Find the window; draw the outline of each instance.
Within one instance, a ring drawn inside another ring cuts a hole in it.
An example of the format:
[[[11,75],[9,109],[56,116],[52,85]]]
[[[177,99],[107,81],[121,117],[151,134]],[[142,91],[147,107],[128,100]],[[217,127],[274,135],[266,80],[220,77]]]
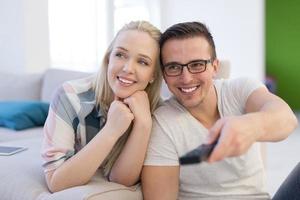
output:
[[[113,0],[53,0],[48,1],[49,21],[50,59],[50,66],[52,67],[68,69],[91,72],[96,71],[101,63],[105,51],[109,43],[118,30],[126,23],[133,20],[146,20],[150,21],[159,28],[159,0]]]
[[[145,20],[149,21],[153,24],[159,28],[160,28],[160,13],[159,0],[114,0],[114,33],[116,33],[124,24],[134,20]]]

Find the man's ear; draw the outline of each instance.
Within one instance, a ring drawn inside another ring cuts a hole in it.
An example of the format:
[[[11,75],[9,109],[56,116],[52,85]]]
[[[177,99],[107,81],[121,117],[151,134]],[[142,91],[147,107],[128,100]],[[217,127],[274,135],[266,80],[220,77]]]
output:
[[[217,58],[213,60],[215,61],[212,62],[213,72],[213,77],[216,78],[219,71],[219,67],[220,63],[218,59]]]

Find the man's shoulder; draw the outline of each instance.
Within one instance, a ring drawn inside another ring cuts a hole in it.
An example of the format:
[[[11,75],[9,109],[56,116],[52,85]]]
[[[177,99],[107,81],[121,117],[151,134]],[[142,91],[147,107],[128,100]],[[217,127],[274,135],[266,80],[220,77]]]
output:
[[[214,81],[214,84],[217,90],[221,90],[224,92],[235,90],[239,91],[244,89],[245,88],[252,87],[252,86],[256,87],[260,87],[264,85],[259,80],[249,77],[237,77],[239,78],[223,79],[218,79]]]
[[[226,86],[224,87],[228,86],[244,84],[250,84],[254,82],[260,82],[260,81],[254,78],[248,77],[236,77],[238,78],[222,79],[218,79],[214,80],[214,84],[217,85]]]

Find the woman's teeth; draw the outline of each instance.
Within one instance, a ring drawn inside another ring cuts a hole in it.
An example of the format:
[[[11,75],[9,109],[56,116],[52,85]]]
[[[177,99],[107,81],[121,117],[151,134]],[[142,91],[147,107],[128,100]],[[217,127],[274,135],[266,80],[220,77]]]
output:
[[[119,81],[126,84],[131,84],[135,82],[133,81],[132,81],[118,77]]]

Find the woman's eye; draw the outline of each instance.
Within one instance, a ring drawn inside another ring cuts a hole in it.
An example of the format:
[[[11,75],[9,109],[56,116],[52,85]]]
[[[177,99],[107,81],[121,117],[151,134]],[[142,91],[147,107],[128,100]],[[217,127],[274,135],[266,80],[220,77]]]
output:
[[[125,55],[124,54],[120,52],[116,52],[115,55],[116,57],[121,58],[125,58]]]
[[[150,64],[148,62],[144,60],[140,60],[139,62],[140,64],[148,66]]]

